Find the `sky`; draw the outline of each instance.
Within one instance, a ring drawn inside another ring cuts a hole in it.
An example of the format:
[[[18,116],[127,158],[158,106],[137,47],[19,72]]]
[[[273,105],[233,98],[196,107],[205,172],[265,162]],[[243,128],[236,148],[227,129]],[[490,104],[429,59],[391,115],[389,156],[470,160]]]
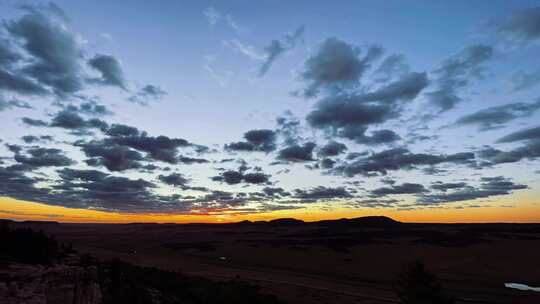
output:
[[[53,2],[0,0],[0,218],[19,220],[49,220],[69,222],[223,222],[291,217],[313,220],[383,214],[406,222],[540,222],[540,15],[536,1],[296,1],[292,3],[272,1],[59,1]]]

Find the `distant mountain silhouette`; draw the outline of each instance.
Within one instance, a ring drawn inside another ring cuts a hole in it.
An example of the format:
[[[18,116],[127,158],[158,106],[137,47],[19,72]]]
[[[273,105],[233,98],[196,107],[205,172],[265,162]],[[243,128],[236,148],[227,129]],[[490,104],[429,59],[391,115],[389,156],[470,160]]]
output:
[[[365,217],[334,219],[336,220],[325,220],[310,222],[306,222],[302,220],[293,218],[280,218],[267,221],[254,221],[244,220],[239,222],[218,224],[202,223],[181,223],[183,224],[167,223],[160,224],[154,223],[148,223],[136,222],[124,224],[123,225],[145,226],[152,225],[158,225],[162,226],[167,225],[200,225],[204,226],[209,225],[266,225],[279,226],[302,225],[323,225],[327,226],[332,225],[362,226],[371,227],[383,227],[394,226],[404,224],[389,217],[383,216],[365,216]],[[54,221],[25,221],[20,223],[34,226],[39,225],[60,225],[61,223]],[[7,219],[0,219],[0,223],[15,223],[14,221]]]
[[[389,217],[383,216],[368,216],[364,217],[353,218],[349,219],[345,218],[333,220],[325,220],[310,222],[305,222],[301,220],[293,218],[281,218],[275,219],[268,221],[257,221],[253,222],[246,220],[239,222],[233,224],[238,225],[265,225],[280,226],[303,225],[313,225],[336,226],[346,225],[349,226],[382,227],[396,226],[404,223],[395,220]]]
[[[37,225],[59,225],[60,223],[56,221],[39,221],[27,220],[29,221],[24,221],[20,223],[26,224]]]
[[[384,216],[365,216],[367,217],[362,217],[347,219],[346,218],[335,220],[323,220],[315,223],[319,225],[330,226],[337,226],[360,227],[382,227],[386,228],[388,227],[392,227],[403,224],[400,222],[388,217]]]
[[[303,221],[298,219],[292,218],[279,218],[281,219],[276,219],[269,221],[269,224],[274,225],[300,225],[306,223]]]

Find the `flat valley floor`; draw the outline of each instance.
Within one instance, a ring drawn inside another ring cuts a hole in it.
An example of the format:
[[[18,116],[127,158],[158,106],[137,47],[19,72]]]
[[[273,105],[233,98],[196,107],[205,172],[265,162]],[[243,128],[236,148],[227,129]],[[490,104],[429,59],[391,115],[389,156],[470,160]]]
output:
[[[177,270],[189,275],[200,276],[216,280],[242,280],[261,286],[263,292],[276,295],[288,303],[398,303],[393,288],[398,273],[409,261],[422,260],[432,272],[439,276],[448,292],[457,298],[457,303],[540,303],[540,293],[507,289],[503,284],[510,281],[540,287],[540,224],[408,224],[396,222],[386,218],[327,221],[305,223],[294,220],[279,220],[271,222],[245,222],[233,224],[68,224],[29,222],[15,224],[29,227],[55,235],[58,240],[72,244],[80,253],[88,253],[100,259],[119,258],[142,266],[153,266],[168,270]]]

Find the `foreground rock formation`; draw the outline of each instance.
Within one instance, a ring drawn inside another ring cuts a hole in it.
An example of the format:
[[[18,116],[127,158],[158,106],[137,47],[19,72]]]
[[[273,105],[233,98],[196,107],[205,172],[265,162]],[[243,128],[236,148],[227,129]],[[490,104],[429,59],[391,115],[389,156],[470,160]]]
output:
[[[37,265],[19,264],[13,263],[0,267],[0,304],[47,304],[58,303],[81,304],[102,304],[102,296],[100,288],[97,282],[97,274],[95,266],[86,268],[77,265],[61,264],[49,266]]]

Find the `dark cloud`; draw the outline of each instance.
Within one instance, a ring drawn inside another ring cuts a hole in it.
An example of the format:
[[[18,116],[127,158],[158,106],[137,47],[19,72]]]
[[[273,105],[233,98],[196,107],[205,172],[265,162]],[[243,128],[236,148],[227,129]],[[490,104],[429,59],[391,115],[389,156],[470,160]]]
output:
[[[322,99],[316,104],[314,109],[307,115],[306,119],[312,127],[325,130],[338,136],[354,140],[360,143],[383,143],[397,140],[400,136],[389,130],[379,131],[375,131],[372,137],[364,134],[370,126],[382,124],[390,119],[398,117],[401,112],[400,110],[402,105],[399,101],[409,101],[415,98],[428,83],[427,77],[425,73],[411,73],[404,76],[400,79],[376,90],[370,93],[344,95],[340,94],[327,97]]]
[[[260,172],[256,172],[252,173],[247,173],[243,175],[243,179],[246,183],[255,184],[261,184],[268,183],[269,179],[269,175],[264,174]]]
[[[490,130],[499,127],[504,126],[504,124],[515,119],[530,116],[540,108],[540,100],[532,103],[512,103],[500,106],[492,107],[461,117],[455,123],[455,125],[477,125],[480,131]]]
[[[167,205],[162,203],[159,197],[151,193],[149,189],[157,187],[153,183],[140,179],[131,179],[124,177],[97,174],[93,175],[88,173],[83,172],[78,175],[89,175],[93,178],[64,179],[62,183],[54,188],[58,191],[61,191],[61,205],[67,205],[76,204],[95,209],[111,211],[136,212],[154,212],[160,210],[167,210]]]
[[[216,176],[212,177],[212,180],[217,181],[224,182],[231,185],[238,184],[242,182],[243,178],[243,173],[239,171],[236,171],[230,170],[228,171],[223,172],[218,176]]]
[[[184,156],[181,156],[177,158],[180,163],[191,165],[192,164],[198,164],[209,163],[209,160],[201,158],[195,158]]]
[[[534,127],[515,132],[507,135],[499,139],[497,142],[502,143],[523,142],[521,146],[508,151],[504,151],[490,147],[485,147],[479,151],[477,153],[479,157],[486,160],[486,162],[480,165],[487,167],[495,164],[510,163],[518,162],[524,159],[535,159],[540,157],[540,127]]]
[[[112,137],[131,136],[138,136],[140,132],[137,128],[130,126],[122,124],[112,124],[108,130],[107,129],[106,134]]]
[[[16,151],[14,158],[16,162],[26,165],[38,168],[39,167],[47,167],[54,166],[56,167],[69,166],[75,163],[75,162],[66,156],[62,150],[53,148],[46,148],[38,147],[26,150],[24,155],[21,151]]]
[[[428,191],[422,184],[412,183],[402,183],[404,184],[397,185],[395,184],[390,187],[383,187],[375,189],[369,192],[371,195],[376,197],[378,196],[382,196],[396,194],[415,194],[419,193],[428,192]]]
[[[62,105],[65,111],[68,111],[87,115],[94,116],[104,116],[113,114],[106,106],[97,102],[93,100],[88,101],[84,102],[79,105],[74,105],[72,104],[64,106]]]
[[[243,170],[233,171],[235,170],[228,170],[221,173],[220,175],[212,177],[212,180],[217,181],[224,182],[230,185],[238,184],[244,182],[250,184],[268,184],[270,176],[260,172],[244,173]]]
[[[283,115],[277,117],[276,120],[277,125],[277,129],[276,133],[284,139],[285,144],[290,145],[296,144],[302,140],[300,133],[300,122],[290,111],[286,111]]]
[[[241,142],[235,142],[228,144],[225,145],[225,149],[231,151],[239,151],[250,152],[255,151],[253,145],[247,142],[239,141]]]
[[[230,144],[225,145],[225,149],[231,151],[255,151],[270,152],[276,149],[276,134],[274,131],[266,129],[260,129],[256,130],[251,130],[245,133],[244,137],[246,141],[235,142]]]
[[[144,86],[132,96],[127,99],[130,101],[142,105],[147,105],[151,102],[155,101],[160,100],[168,93],[160,87],[155,85],[148,85]]]
[[[168,175],[159,175],[158,178],[161,181],[166,184],[178,187],[185,188],[189,181],[184,175],[177,173],[172,173]]]
[[[0,89],[11,91],[21,94],[26,95],[45,95],[48,91],[33,81],[27,78],[21,76],[9,71],[3,70],[0,66]]]
[[[480,164],[480,168],[485,167],[490,167],[495,164],[510,163],[518,162],[523,159],[530,158],[535,158],[540,157],[540,143],[533,142],[509,151],[504,151],[490,147],[485,148],[477,152],[479,157],[486,160],[486,162]]]
[[[39,138],[36,136],[30,135],[26,135],[21,138],[25,143],[29,144],[34,143],[39,141]]]
[[[280,187],[264,187],[262,190],[262,191],[266,196],[271,197],[285,197],[290,196],[290,193],[288,192],[284,189]]]
[[[385,130],[377,130],[373,131],[371,135],[360,134],[350,133],[345,133],[354,131],[349,129],[344,129],[342,133],[339,134],[343,136],[350,139],[354,139],[358,143],[369,145],[376,145],[383,144],[392,143],[401,139],[401,137],[393,131],[384,129]]]
[[[448,190],[451,190],[464,188],[468,185],[464,182],[449,183],[437,182],[436,182],[431,185],[431,188],[437,190],[445,192]]]
[[[114,86],[127,90],[127,86],[123,71],[121,67],[120,63],[115,57],[107,55],[98,54],[91,58],[88,62],[89,65],[101,73],[101,77],[91,79],[91,81],[105,85]]]
[[[463,49],[459,52],[446,60],[433,73],[436,77],[435,83],[437,87],[435,91],[432,91],[426,94],[430,102],[442,112],[450,110],[463,100],[459,95],[460,91],[464,88],[468,86],[473,79],[483,79],[483,64],[493,57],[493,47],[485,45],[472,45]]]
[[[531,128],[518,131],[507,135],[496,141],[499,143],[505,143],[518,141],[529,140],[535,140],[540,139],[540,127],[533,127],[535,128]]]
[[[26,95],[44,95],[52,93],[63,100],[69,97],[78,97],[76,93],[86,88],[89,83],[115,86],[127,90],[127,83],[119,59],[109,55],[97,54],[87,60],[83,46],[77,34],[70,29],[70,20],[58,6],[51,4],[46,6],[42,5],[23,5],[18,7],[24,12],[21,17],[3,22],[1,30],[7,37],[0,37],[0,89]],[[163,98],[166,93],[156,85],[145,85],[128,100],[141,104],[145,104],[152,100]],[[89,76],[87,66],[98,73],[97,77]]]
[[[167,196],[156,195],[153,191],[157,186],[153,183],[140,179],[132,179],[125,177],[112,176],[106,173],[96,170],[82,170],[67,168],[57,171],[60,178],[59,180],[48,180],[52,186],[44,188],[36,187],[37,183],[44,179],[31,178],[24,175],[26,170],[20,165],[5,167],[0,167],[0,195],[30,201],[73,208],[88,208],[115,212],[156,213],[183,212],[187,213],[197,210],[198,212],[219,213],[225,210],[234,210],[241,212],[243,206],[251,199],[242,193],[237,194],[220,191],[214,191],[199,197],[174,194]],[[197,191],[209,192],[207,188],[197,187],[187,187],[184,180],[172,174],[168,176],[158,176],[159,181],[182,186],[182,188]],[[257,212],[257,209],[245,209],[245,212]]]
[[[301,209],[305,208],[303,206],[293,205],[273,204],[262,203],[257,209],[261,212],[268,212],[284,210],[292,210]]]
[[[17,51],[13,42],[6,38],[0,37],[0,89],[14,92],[25,95],[42,95],[47,93],[47,91],[31,80],[25,77],[20,75],[16,69],[16,64],[20,62],[23,58]],[[11,107],[8,101],[3,100],[3,96],[0,101],[0,109],[5,109]]]
[[[322,99],[317,103],[315,109],[308,114],[306,118],[308,122],[312,127],[322,129],[328,129],[335,133],[341,131],[347,134],[353,133],[351,130],[355,131],[359,129],[361,130],[354,133],[363,133],[369,125],[380,124],[396,115],[391,105],[383,104],[371,104],[356,100],[357,96],[335,96]]]
[[[346,176],[354,176],[358,174],[369,176],[375,174],[385,174],[389,171],[399,170],[403,169],[407,170],[415,168],[419,166],[431,166],[444,163],[461,164],[470,164],[474,161],[475,157],[474,153],[460,153],[445,155],[439,155],[420,153],[419,154],[413,153],[404,148],[396,148],[372,154],[364,157],[355,158],[351,161],[340,164],[333,169],[334,173],[342,174]]]
[[[374,72],[374,77],[376,82],[387,82],[392,80],[396,77],[401,77],[411,71],[404,55],[400,54],[394,54],[388,56],[383,60],[379,66]]]
[[[96,118],[86,120],[75,112],[64,110],[57,113],[53,118],[49,126],[53,127],[57,127],[66,129],[73,130],[78,134],[85,134],[85,130],[94,128],[105,132],[108,128],[108,124],[104,121]]]
[[[84,84],[81,71],[81,61],[83,58],[83,53],[77,41],[75,34],[68,30],[65,20],[60,19],[36,9],[29,9],[20,19],[7,22],[5,25],[6,30],[14,37],[21,40],[23,48],[33,57],[32,63],[24,67],[20,72],[24,75],[33,78],[41,84],[51,88],[57,95],[64,96],[78,91],[82,89]]]
[[[15,49],[15,47],[11,41],[3,37],[0,37],[0,67],[10,67],[15,63],[22,59],[22,57]]]
[[[23,147],[19,145],[11,144],[5,144],[6,148],[8,148],[8,150],[14,153],[18,153],[22,151],[23,149]]]
[[[312,97],[317,96],[321,89],[340,89],[358,86],[361,76],[371,67],[372,63],[382,55],[383,49],[378,46],[371,46],[366,50],[364,56],[360,57],[362,51],[361,49],[336,38],[327,38],[321,45],[315,54],[306,60],[304,70],[300,77],[307,83],[307,87],[303,90],[302,95],[308,97]]]
[[[172,138],[165,136],[150,136],[145,132],[143,132],[134,127],[121,124],[114,124],[103,132],[110,137],[108,137],[100,141],[100,146],[121,147],[125,147],[148,153],[148,157],[154,160],[175,164],[179,162],[178,152],[178,148],[183,147],[194,146],[184,139],[178,138]],[[202,160],[184,158],[183,161],[187,163],[190,162],[205,162]],[[95,141],[93,145],[97,144]]]
[[[302,40],[304,35],[305,27],[301,25],[294,33],[288,34],[281,40],[272,40],[269,45],[264,48],[266,53],[266,57],[264,62],[261,66],[259,72],[260,77],[265,75],[268,71],[275,60],[279,57],[285,52],[295,47],[299,40]]]
[[[25,143],[30,144],[38,143],[43,142],[49,142],[53,140],[53,137],[51,136],[46,135],[38,136],[30,135],[26,135],[21,138]]]
[[[156,184],[140,179],[132,179],[124,177],[113,176],[96,170],[87,170],[65,169],[58,171],[60,178],[52,187],[54,193],[47,189],[34,187],[35,181],[28,178],[23,179],[22,173],[0,168],[0,194],[5,194],[7,190],[1,187],[4,180],[15,181],[20,180],[18,189],[23,190],[18,193],[9,192],[10,197],[22,198],[54,205],[59,205],[76,208],[88,208],[118,212],[154,213],[159,212],[167,213],[172,212],[190,212],[194,209],[201,211],[217,209],[227,209],[243,205],[247,199],[226,192],[218,191],[199,197],[184,196],[176,194],[168,196],[161,196],[153,193],[152,189],[156,188]],[[157,177],[160,181],[179,186],[183,189],[190,189],[198,191],[207,191],[207,189],[198,187],[187,187],[181,176],[170,175]]]
[[[76,113],[68,111],[63,111],[56,114],[53,118],[50,125],[53,127],[58,127],[68,129],[79,129],[86,128],[86,123],[85,119],[80,116]]]
[[[320,161],[320,167],[323,169],[329,169],[333,168],[337,161],[334,160],[329,158],[325,158]]]
[[[195,209],[201,212],[209,212],[213,210],[231,210],[247,203],[247,198],[243,196],[221,191],[214,191],[209,194],[199,197],[183,196],[176,194],[168,196],[157,195],[152,191],[157,185],[142,179],[132,179],[125,177],[114,176],[95,170],[79,170],[66,168],[58,171],[60,179],[55,181],[51,187],[41,188],[36,186],[38,179],[25,176],[23,172],[12,166],[8,167],[0,167],[0,195],[28,201],[38,202],[53,205],[58,205],[73,208],[90,208],[96,210],[119,212],[152,213],[188,213]],[[200,191],[208,191],[203,188],[189,188]]]
[[[78,180],[85,181],[99,181],[104,179],[109,174],[96,170],[81,170],[66,168],[57,171],[63,180],[72,181]]]
[[[253,130],[249,131],[244,134],[244,138],[250,143],[254,145],[259,150],[267,152],[271,151],[275,149],[275,144],[276,136],[274,131],[265,129],[260,129],[258,130]]]
[[[510,194],[514,190],[527,189],[527,185],[516,184],[509,179],[501,176],[496,177],[487,177],[481,178],[481,184],[479,187],[465,186],[456,191],[451,192],[445,191],[438,193],[432,193],[419,196],[418,204],[437,204],[460,201],[471,200],[482,198],[486,198],[494,196],[506,195]]]
[[[513,12],[511,15],[498,25],[497,31],[501,34],[506,36],[514,41],[526,43],[540,38],[540,7],[533,7]]]
[[[540,84],[540,69],[538,69],[533,71],[529,72],[520,71],[514,74],[512,77],[511,81],[513,86],[513,90],[515,91],[519,91],[528,89],[534,87],[539,84]]]
[[[42,120],[29,118],[27,117],[23,117],[22,120],[23,123],[30,126],[37,127],[43,127],[48,126],[48,123]]]
[[[152,159],[169,163],[174,164],[178,163],[178,158],[177,156],[179,147],[185,147],[190,146],[190,143],[183,139],[177,138],[170,138],[166,136],[159,136],[155,137],[146,135],[143,131],[140,135],[134,136],[130,136],[110,137],[104,141],[121,146],[125,146],[148,153],[148,156]]]
[[[355,208],[361,207],[370,208],[383,208],[396,207],[396,206],[400,201],[401,200],[393,199],[381,199],[375,198],[377,199],[366,199],[353,202],[350,202],[348,205]]]
[[[334,188],[330,187],[319,186],[314,188],[306,190],[300,189],[295,189],[292,197],[298,198],[305,202],[343,198],[350,198],[354,196],[344,187],[338,187]]]
[[[14,98],[9,100],[5,100],[0,94],[0,112],[13,108],[32,109],[32,106],[28,103]]]
[[[357,158],[369,155],[369,152],[367,151],[363,151],[365,152],[352,152],[347,154],[345,158],[348,160],[352,160]]]
[[[412,72],[403,75],[398,79],[369,93],[358,96],[360,102],[374,102],[395,103],[399,101],[410,101],[417,97],[420,92],[430,84],[426,73]]]
[[[337,156],[343,153],[347,150],[347,146],[345,144],[334,141],[329,141],[328,143],[320,148],[318,152],[320,156],[326,157],[330,157]]]
[[[286,161],[294,162],[298,162],[313,161],[313,151],[316,146],[316,144],[312,142],[308,142],[303,145],[294,145],[288,146],[279,151],[278,159]]]
[[[15,166],[10,166],[8,167],[0,167],[0,194],[1,196],[25,199],[29,201],[40,202],[40,200],[33,199],[37,196],[48,194],[48,190],[44,189],[39,189],[34,186],[38,180],[25,176],[25,170],[20,170],[20,168]]]
[[[105,166],[110,171],[122,171],[130,169],[135,169],[141,167],[140,161],[142,161],[143,157],[140,153],[129,148],[130,147],[115,145],[110,145],[102,141],[91,141],[87,143],[82,142],[75,144],[81,147],[86,156],[91,157],[87,162],[88,165],[97,166]]]

